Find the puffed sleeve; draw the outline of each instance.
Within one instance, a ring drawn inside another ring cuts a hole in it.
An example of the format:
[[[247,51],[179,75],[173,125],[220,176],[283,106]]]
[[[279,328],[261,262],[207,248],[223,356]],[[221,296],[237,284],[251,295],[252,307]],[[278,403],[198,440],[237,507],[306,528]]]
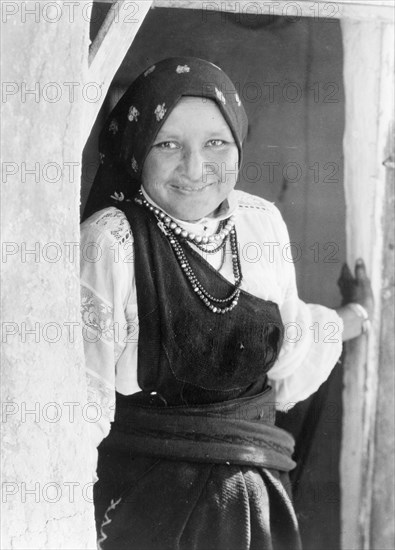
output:
[[[81,303],[82,325],[89,402],[97,408],[97,414],[94,422],[90,422],[92,441],[95,447],[108,435],[115,410],[115,386],[116,364],[125,347],[127,328],[125,313],[126,306],[133,282],[130,263],[124,261],[125,249],[120,244],[117,230],[111,230],[117,218],[117,209],[109,209],[101,214],[96,214],[84,222],[81,227]],[[132,245],[129,238],[128,244]]]
[[[282,318],[285,328],[284,342],[277,361],[269,373],[269,377],[276,390],[276,397],[277,409],[285,412],[299,401],[304,400],[317,390],[327,378],[340,357],[342,349],[342,340],[343,322],[334,310],[321,305],[307,304],[298,298],[294,265],[289,253],[283,253],[284,250],[290,251],[288,231],[279,211],[275,208],[275,216],[276,232],[280,246],[276,264],[278,281],[281,281],[281,289],[282,299],[279,305]]]

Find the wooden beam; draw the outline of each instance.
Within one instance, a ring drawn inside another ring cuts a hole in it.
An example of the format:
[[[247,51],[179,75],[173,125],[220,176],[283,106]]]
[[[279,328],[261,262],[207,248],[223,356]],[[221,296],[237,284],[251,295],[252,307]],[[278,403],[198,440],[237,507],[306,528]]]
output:
[[[340,19],[344,18],[358,20],[371,20],[394,21],[394,0],[299,0],[295,1],[283,0],[258,0],[254,1],[248,0],[215,0],[211,1],[195,0],[154,0],[152,8],[169,8],[192,9],[204,11],[216,11],[233,13],[284,16],[291,18],[300,17],[312,17],[332,19]],[[114,3],[115,0],[95,0],[100,3]]]
[[[338,19],[370,20],[394,21],[394,4],[392,0],[344,0],[299,0],[295,1],[281,0],[272,1],[262,0],[255,1],[247,0],[215,0],[211,1],[195,0],[154,0],[153,7],[170,8],[195,9],[204,12],[214,11],[227,12],[238,14],[284,16],[294,20],[301,17],[311,17],[329,19]]]
[[[388,146],[392,141],[394,77],[393,70],[393,54],[394,26],[373,20],[369,22],[344,20],[342,24],[344,55],[344,82],[346,97],[346,121],[344,137],[344,180],[347,215],[346,223],[348,261],[351,266],[359,256],[365,259],[374,292],[376,307],[372,330],[369,335],[350,342],[346,347],[346,355],[344,363],[343,430],[341,461],[341,498],[342,548],[349,550],[367,550],[371,548],[380,548],[372,538],[371,525],[373,494],[373,481],[377,460],[383,450],[375,446],[376,418],[377,407],[383,406],[378,401],[377,389],[380,378],[385,373],[388,379],[390,372],[380,372],[381,368],[393,370],[393,365],[379,365],[379,357],[382,352],[381,326],[383,301],[382,290],[385,285],[382,268],[385,255],[384,233],[387,169],[385,164],[390,154]],[[393,523],[393,517],[381,503],[375,514],[381,514]],[[393,427],[389,425],[380,429],[385,431],[389,442],[393,441]],[[393,492],[389,482],[383,493]]]
[[[383,264],[383,286],[381,294],[381,327],[377,403],[377,407],[374,446],[375,449],[370,526],[370,547],[384,549],[393,548],[395,537],[395,496],[388,481],[395,479],[395,448],[393,427],[395,415],[395,376],[394,372],[395,358],[395,346],[394,341],[395,325],[394,305],[395,301],[395,179],[394,160],[395,156],[394,127],[390,132],[388,144],[388,159],[385,163],[387,173],[385,205],[385,210],[383,218],[384,234],[384,246],[385,254]]]
[[[335,0],[315,0],[315,2],[311,0],[298,0],[298,3],[312,4],[317,3],[326,4],[331,2],[342,5],[351,5],[362,6],[373,5],[381,7],[389,7],[393,6],[393,0]],[[273,3],[274,4],[279,4],[280,2],[269,0],[258,0],[254,2],[250,0],[224,1],[219,0],[218,4],[250,4],[254,3],[267,4]],[[157,3],[167,2],[173,6],[170,7],[181,7],[176,4],[191,4],[196,0],[154,0],[154,6],[155,8]],[[115,3],[116,0],[95,0],[95,3]]]
[[[93,102],[87,102],[84,119],[84,138],[87,139],[105,98],[113,78],[124,58],[134,39],[152,4],[152,0],[135,0],[131,2],[124,0],[116,0],[111,7],[95,39],[90,48],[89,59],[88,82],[93,84],[101,90],[99,101]]]

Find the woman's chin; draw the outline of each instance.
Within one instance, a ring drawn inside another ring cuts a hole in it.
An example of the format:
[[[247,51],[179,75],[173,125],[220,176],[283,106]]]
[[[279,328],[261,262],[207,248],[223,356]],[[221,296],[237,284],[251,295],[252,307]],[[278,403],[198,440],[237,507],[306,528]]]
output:
[[[206,197],[194,195],[195,196],[182,197],[183,200],[171,201],[166,209],[169,214],[178,219],[190,222],[197,221],[203,218],[213,216],[218,208],[223,202],[227,195],[223,193],[218,193],[214,196]]]
[[[218,208],[222,201],[218,203],[207,203],[202,205],[196,204],[191,204],[183,206],[177,207],[173,207],[168,213],[175,218],[181,220],[189,222],[194,222],[199,220],[203,218],[212,216]]]
[[[192,223],[200,220],[203,218],[208,217],[212,214],[213,210],[209,211],[204,210],[204,211],[199,210],[191,212],[189,209],[188,212],[183,212],[185,211],[170,213],[172,217],[179,220]]]

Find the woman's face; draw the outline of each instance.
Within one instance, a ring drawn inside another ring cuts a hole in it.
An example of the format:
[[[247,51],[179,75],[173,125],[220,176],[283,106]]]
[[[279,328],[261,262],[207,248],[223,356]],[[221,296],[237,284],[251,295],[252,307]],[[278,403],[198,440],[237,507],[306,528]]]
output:
[[[149,152],[144,164],[142,174],[142,183],[146,192],[158,205],[175,218],[191,221],[213,214],[236,184],[238,171],[238,149],[230,129],[215,102],[207,98],[183,97],[174,108],[160,130]]]

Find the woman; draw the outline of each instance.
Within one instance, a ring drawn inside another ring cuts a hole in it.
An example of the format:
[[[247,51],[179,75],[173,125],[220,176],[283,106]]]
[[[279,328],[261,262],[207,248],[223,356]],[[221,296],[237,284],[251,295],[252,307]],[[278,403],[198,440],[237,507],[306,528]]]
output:
[[[295,549],[300,548],[297,522],[287,490],[286,473],[294,467],[292,436],[274,426],[274,413],[310,396],[327,377],[341,354],[341,340],[359,335],[365,326],[371,300],[363,263],[357,266],[355,280],[345,268],[341,287],[346,300],[357,302],[336,311],[301,302],[297,294],[293,264],[285,260],[281,250],[289,241],[287,229],[276,207],[263,199],[234,190],[242,157],[242,145],[247,133],[247,116],[231,80],[216,66],[197,58],[170,58],[151,66],[132,84],[109,117],[100,138],[101,165],[88,202],[82,230],[82,307],[85,324],[85,346],[88,377],[93,400],[101,402],[103,416],[96,426],[95,444],[100,444],[95,503],[99,547],[105,549]],[[259,261],[250,262],[244,252],[249,243],[262,243]],[[331,338],[323,331],[317,343],[309,326],[332,327]],[[290,325],[298,329],[297,337],[284,337],[284,328]],[[115,418],[108,436],[113,417],[116,390]]]

